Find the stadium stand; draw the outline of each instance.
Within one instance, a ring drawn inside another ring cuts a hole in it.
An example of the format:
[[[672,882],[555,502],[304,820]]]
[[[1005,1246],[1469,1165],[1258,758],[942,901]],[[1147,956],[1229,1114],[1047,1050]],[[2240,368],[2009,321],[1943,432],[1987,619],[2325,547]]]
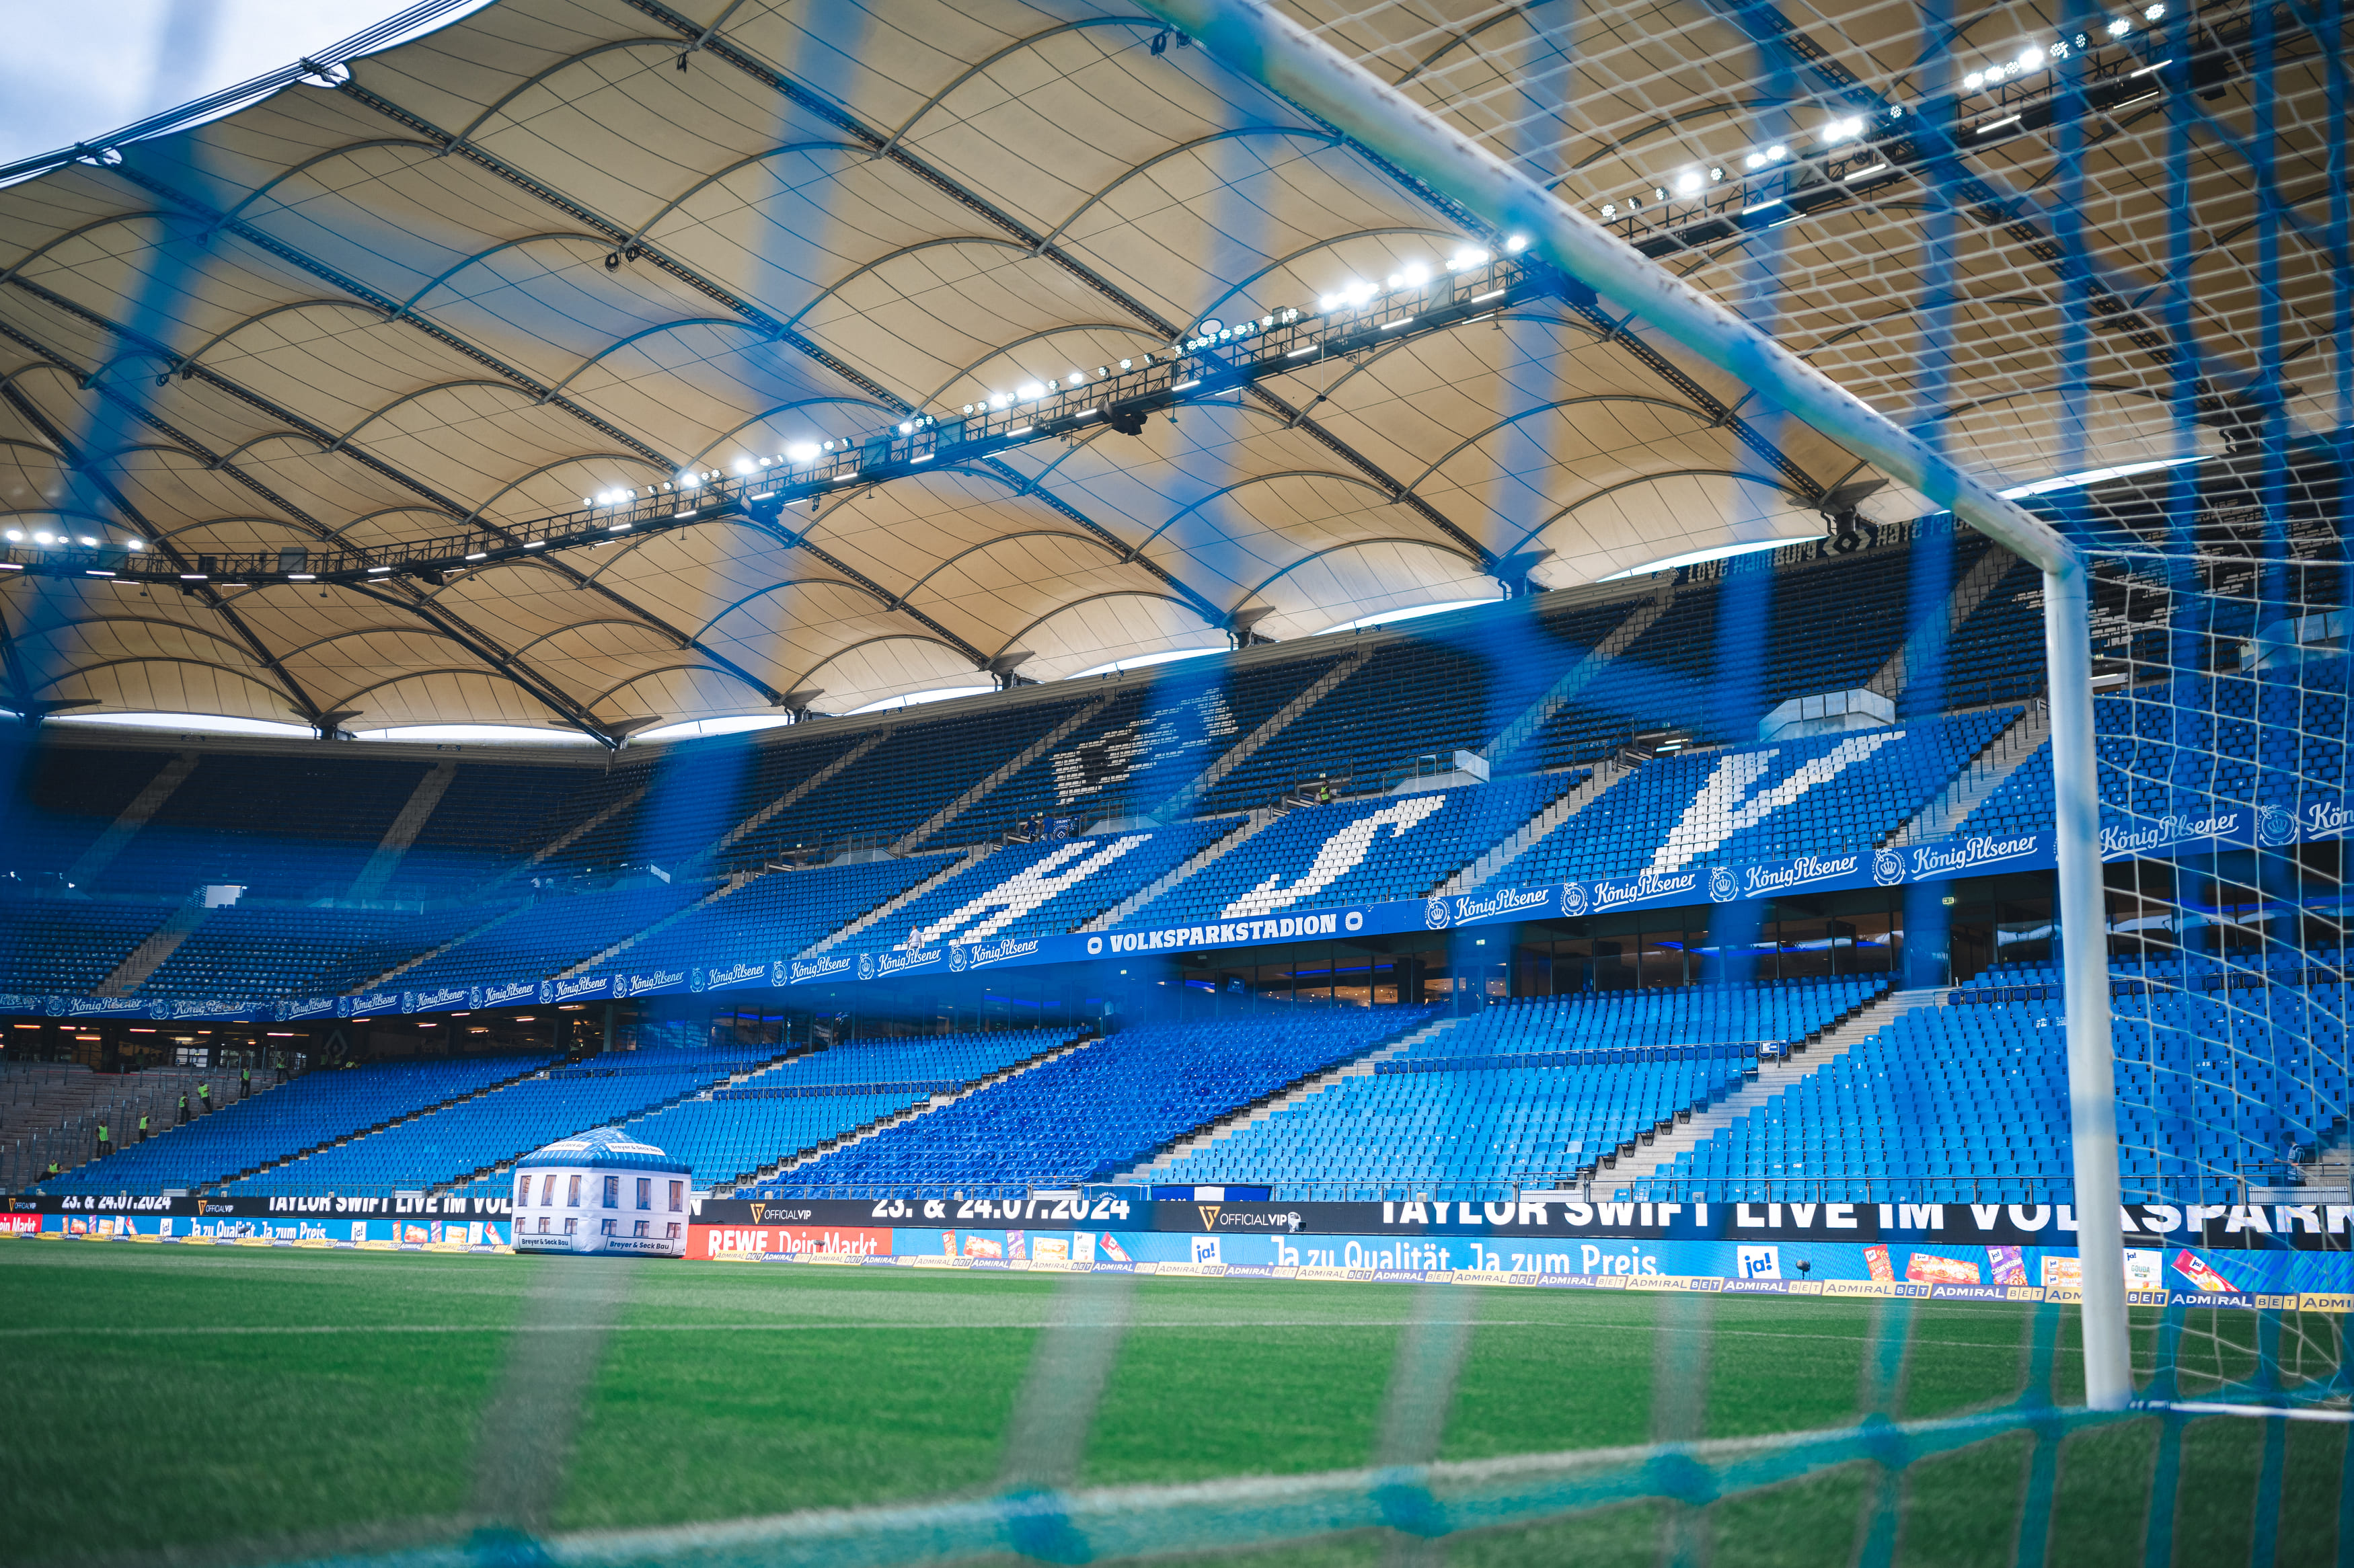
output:
[[[1651,1195],[1749,1201],[2066,1202],[2072,1169],[2058,969],[2049,964],[1999,965],[1950,993],[1954,1005],[1914,1010],[1716,1132],[1645,1190]],[[2234,992],[2229,981],[2250,972],[2190,957],[2111,965],[2123,1178],[2128,1194],[2212,1202],[2244,1202],[2244,1181],[2293,1181],[2293,1167],[2343,1122],[2349,1093],[2336,1012],[2310,1001],[2298,982],[2340,983],[2333,955],[2291,956]]]
[[[62,1193],[154,1192],[170,1190],[194,1191],[230,1180],[313,1148],[337,1142],[455,1098],[470,1096],[546,1065],[547,1057],[496,1055],[370,1065],[344,1071],[314,1072],[90,1163],[42,1184],[39,1191]]]
[[[624,1131],[691,1163],[698,1187],[735,1181],[868,1125],[1061,1046],[1073,1037],[1069,1030],[1006,1030],[983,1033],[893,1038],[851,1043],[790,1059],[738,1086],[721,1087],[626,1123]]]
[[[230,906],[207,912],[201,924],[134,990],[138,995],[161,998],[310,996],[331,995],[366,982],[414,953],[436,947],[494,916],[504,906],[468,906],[428,915],[359,909],[302,909]]]
[[[48,898],[0,899],[0,972],[10,993],[37,995],[90,995],[122,959],[168,916],[171,907],[148,904],[102,903]]]
[[[725,961],[765,963],[797,955],[818,939],[955,863],[953,854],[919,854],[904,858],[779,872],[758,877],[629,948],[615,960],[635,966],[673,966]]]
[[[426,763],[408,758],[250,756],[207,753],[139,831],[132,852],[116,856],[94,879],[97,890],[129,895],[182,897],[200,885],[238,885],[258,897],[307,899],[339,896],[348,888],[426,771]]]
[[[1331,803],[1294,810],[1137,911],[1136,918],[1159,925],[1202,918],[1244,918],[1291,908],[1421,896],[1580,781],[1583,771]]]
[[[2247,675],[2181,677],[2128,695],[2095,699],[2100,792],[2105,826],[2126,827],[2177,817],[2200,817],[2221,800],[2294,810],[2304,792],[2342,789],[2346,777],[2349,662],[2333,659]],[[2048,744],[2020,767],[1967,821],[1962,832],[2008,836],[2051,831],[2052,824],[2051,755]]]
[[[1076,928],[1243,825],[1235,820],[1219,819],[1168,828],[1008,846],[928,892],[891,916],[888,928],[903,947],[1022,937]]]
[[[513,916],[427,960],[401,978],[405,987],[545,977],[558,973],[705,895],[710,889],[695,885],[651,884],[574,894],[551,894],[538,898]]]
[[[642,1051],[550,1066],[482,1096],[449,1106],[364,1138],[356,1138],[231,1184],[230,1193],[271,1195],[384,1194],[398,1189],[441,1186],[522,1155],[567,1134],[621,1122],[775,1058],[780,1052],[708,1050]]]
[[[1342,1079],[1153,1171],[1155,1184],[1269,1184],[1279,1201],[1384,1200],[1425,1195],[1442,1202],[1502,1198],[1519,1187],[1563,1184],[1664,1121],[1710,1103],[1744,1081],[1759,1054],[1820,1031],[1880,992],[1879,980],[1847,979],[1734,990],[1720,986],[1535,999],[1490,1008],[1376,1065],[1373,1075]],[[1734,1038],[1762,1027],[1766,1036]]]
[[[1421,1026],[1437,1014],[1432,1007],[1403,1006],[1305,1012],[1297,1015],[1186,1024],[1148,1024],[1127,1030],[787,1173],[755,1195],[790,1197],[830,1192],[956,1188],[978,1194],[1087,1181],[1123,1169],[1193,1128]]]
[[[1886,839],[1937,796],[1958,770],[2018,717],[2019,709],[1999,710],[1727,750],[1656,758],[1525,852],[1513,874],[1529,882],[1721,864],[1866,851]]]
[[[42,750],[11,795],[0,842],[0,867],[13,882],[46,888],[53,882],[62,888],[67,872],[175,760],[174,753],[138,748],[117,749],[85,747],[52,747]]]
[[[459,763],[450,782],[381,892],[385,899],[429,902],[462,896],[513,863],[519,832],[526,835],[560,809],[580,786],[579,768],[466,761]]]
[[[992,798],[984,822],[998,828],[1023,816],[1070,817],[1083,829],[1102,821],[1157,810],[1235,742],[1252,732],[1331,667],[1334,658],[1319,656],[1227,670],[1204,660],[1209,669],[1196,670],[1188,662],[1159,673],[1150,685],[1122,694],[1104,713],[1013,779]]]

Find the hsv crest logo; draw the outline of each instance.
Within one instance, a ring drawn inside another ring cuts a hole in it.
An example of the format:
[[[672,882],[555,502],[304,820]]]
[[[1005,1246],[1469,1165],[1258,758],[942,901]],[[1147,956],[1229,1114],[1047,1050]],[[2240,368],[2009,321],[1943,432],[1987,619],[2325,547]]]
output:
[[[1562,911],[1564,916],[1574,918],[1584,916],[1589,906],[1588,895],[1583,884],[1575,882],[1563,884],[1561,894]]]
[[[1708,891],[1712,901],[1718,903],[1730,903],[1738,896],[1738,881],[1731,867],[1719,866],[1712,869],[1709,875]]]
[[[970,960],[967,948],[962,946],[951,946],[949,949],[949,966],[953,972],[962,973],[967,969]]]
[[[1426,902],[1425,916],[1426,927],[1433,930],[1445,929],[1450,922],[1450,910],[1447,899],[1433,896]]]
[[[689,988],[692,993],[703,993],[706,987],[706,971],[699,966],[690,969]]]
[[[1222,1206],[1214,1204],[1198,1204],[1197,1208],[1201,1215],[1205,1232],[1214,1231]]]
[[[862,980],[873,980],[875,973],[875,959],[871,953],[862,953],[857,959],[857,969],[859,977]]]
[[[1883,886],[1893,886],[1903,881],[1905,868],[1903,856],[1893,848],[1882,847],[1874,853],[1872,863],[1872,872],[1875,884]]]
[[[2269,847],[2288,844],[2296,838],[2297,828],[2296,818],[2286,810],[2278,806],[2269,806],[2262,809],[2259,816],[2258,832],[2262,842]]]

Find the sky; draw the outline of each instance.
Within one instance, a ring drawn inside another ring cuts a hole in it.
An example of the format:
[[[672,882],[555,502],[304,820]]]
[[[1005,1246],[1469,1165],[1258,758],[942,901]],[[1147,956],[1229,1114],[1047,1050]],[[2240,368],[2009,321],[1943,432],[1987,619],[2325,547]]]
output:
[[[302,58],[406,7],[407,0],[0,0],[0,33],[9,43],[0,53],[0,164],[92,139],[157,111]]]

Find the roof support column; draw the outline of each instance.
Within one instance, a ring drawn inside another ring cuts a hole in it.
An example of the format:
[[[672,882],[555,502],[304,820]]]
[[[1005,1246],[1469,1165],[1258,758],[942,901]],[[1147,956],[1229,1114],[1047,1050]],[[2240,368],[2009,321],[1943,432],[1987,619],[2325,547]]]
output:
[[[1724,306],[1649,260],[1522,174],[1284,16],[1256,0],[1141,0],[1142,8],[1193,37],[1224,65],[1344,132],[1373,154],[1426,182],[1505,236],[1522,235],[1540,260],[1626,308],[1690,352],[2044,569],[2051,695],[2079,1247],[2083,1261],[2086,1397],[2092,1408],[2121,1409],[2133,1395],[2125,1302],[2093,722],[2085,565],[2062,534],[1993,492]]]

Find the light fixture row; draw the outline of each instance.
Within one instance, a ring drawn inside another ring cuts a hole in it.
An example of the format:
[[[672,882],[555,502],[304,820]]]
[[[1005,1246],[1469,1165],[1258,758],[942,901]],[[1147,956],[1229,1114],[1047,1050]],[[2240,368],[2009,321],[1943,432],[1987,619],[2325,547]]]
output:
[[[76,546],[90,548],[102,547],[105,542],[94,535],[74,535],[44,529],[37,529],[30,532],[30,542],[38,546],[69,548]],[[0,535],[9,544],[27,543],[27,531],[10,527]],[[129,551],[143,551],[145,547],[143,540],[126,537],[117,547]]]

